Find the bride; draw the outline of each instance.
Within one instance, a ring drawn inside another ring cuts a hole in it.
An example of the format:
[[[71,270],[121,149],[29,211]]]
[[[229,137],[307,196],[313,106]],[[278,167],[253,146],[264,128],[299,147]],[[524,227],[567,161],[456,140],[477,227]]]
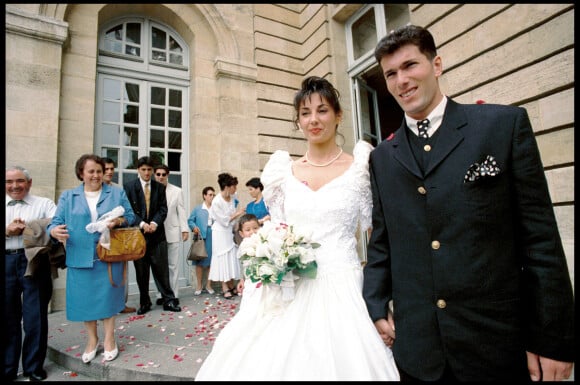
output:
[[[312,279],[301,277],[294,282],[294,300],[287,302],[281,300],[278,307],[265,307],[264,303],[276,298],[267,294],[277,288],[264,284],[260,307],[242,307],[219,335],[212,350],[197,374],[196,381],[285,380],[333,381],[340,380],[375,380],[398,381],[399,377],[390,348],[385,345],[368,314],[362,295],[363,272],[356,248],[357,243],[356,234],[358,228],[367,229],[371,226],[372,201],[368,168],[368,158],[373,146],[363,141],[357,142],[352,155],[345,153],[336,143],[335,139],[342,116],[338,92],[327,80],[317,77],[309,77],[304,80],[294,99],[296,118],[295,122],[306,138],[308,147],[304,156],[294,161],[286,151],[276,151],[265,166],[261,179],[264,184],[264,199],[270,211],[273,223],[283,222],[311,233],[313,241],[322,245],[315,250],[318,268],[316,278]]]

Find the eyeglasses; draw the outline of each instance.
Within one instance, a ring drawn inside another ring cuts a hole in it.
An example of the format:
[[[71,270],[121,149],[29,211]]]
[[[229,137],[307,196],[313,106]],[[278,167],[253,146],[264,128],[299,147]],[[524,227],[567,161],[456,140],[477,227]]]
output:
[[[165,173],[157,173],[154,175],[159,176],[167,176],[167,174]]]

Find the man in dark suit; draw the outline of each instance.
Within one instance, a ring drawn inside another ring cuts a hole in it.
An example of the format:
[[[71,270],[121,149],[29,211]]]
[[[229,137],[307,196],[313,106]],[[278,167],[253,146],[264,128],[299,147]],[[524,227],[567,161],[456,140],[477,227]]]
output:
[[[157,287],[162,296],[163,310],[178,312],[182,309],[177,305],[175,296],[170,286],[168,262],[166,253],[159,252],[159,243],[165,239],[165,233],[163,225],[167,215],[167,207],[166,194],[164,185],[152,179],[154,165],[150,157],[144,157],[138,158],[137,170],[140,177],[123,185],[136,216],[136,222],[143,231],[146,241],[146,252],[143,258],[134,261],[137,282],[140,293],[140,307],[136,313],[144,314],[151,310],[152,303],[149,294],[149,273],[151,269]]]
[[[506,381],[559,380],[570,378],[574,358],[574,301],[570,278],[535,137],[526,111],[522,108],[487,104],[461,105],[443,95],[438,84],[442,63],[431,34],[420,26],[405,26],[382,39],[376,47],[375,56],[382,69],[388,89],[406,114],[401,127],[374,150],[370,158],[371,183],[373,195],[373,228],[368,247],[368,261],[365,267],[363,293],[371,317],[386,344],[391,345],[403,380],[452,381],[502,380]]]

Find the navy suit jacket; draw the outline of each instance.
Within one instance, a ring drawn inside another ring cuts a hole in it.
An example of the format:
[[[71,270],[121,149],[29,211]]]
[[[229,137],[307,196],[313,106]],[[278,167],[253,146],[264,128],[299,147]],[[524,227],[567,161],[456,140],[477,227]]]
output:
[[[430,162],[423,173],[417,165],[407,136],[412,135],[404,122],[394,135],[378,145],[370,157],[371,184],[373,193],[373,228],[368,247],[363,292],[372,320],[386,318],[388,301],[393,298],[396,335],[393,351],[399,367],[412,376],[426,381],[441,377],[447,361],[459,380],[513,378],[526,367],[525,350],[545,356],[571,362],[574,357],[574,307],[571,283],[539,152],[527,113],[523,108],[497,105],[463,105],[448,100],[442,124],[430,154]],[[472,164],[483,162],[489,154],[494,157],[500,169],[499,175],[483,177],[472,182],[464,182],[464,176]]]
[[[165,186],[162,184],[152,179],[150,181],[150,191],[151,189],[149,215],[147,215],[144,192],[139,178],[135,179],[124,184],[124,189],[126,193],[135,214],[135,225],[139,225],[143,221],[147,223],[154,222],[158,225],[157,230],[152,233],[144,234],[147,244],[147,248],[151,250],[159,242],[165,240],[164,222],[167,216],[167,204]]]

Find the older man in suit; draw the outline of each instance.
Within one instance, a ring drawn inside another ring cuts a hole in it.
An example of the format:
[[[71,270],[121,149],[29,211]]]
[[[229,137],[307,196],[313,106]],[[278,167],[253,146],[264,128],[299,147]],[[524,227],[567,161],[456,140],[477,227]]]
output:
[[[179,264],[180,260],[179,250],[181,242],[185,242],[189,237],[189,231],[183,196],[182,189],[168,182],[170,171],[168,165],[159,165],[154,168],[156,182],[163,184],[166,188],[166,197],[168,209],[167,217],[164,223],[166,241],[160,243],[161,252],[166,252],[169,266],[169,281],[176,298],[176,301],[179,305]],[[157,302],[162,301],[162,298],[158,298]]]
[[[165,186],[152,179],[154,164],[150,157],[145,156],[138,159],[137,168],[139,177],[123,185],[136,217],[136,222],[143,231],[146,241],[146,252],[143,258],[134,261],[137,282],[140,293],[140,308],[136,311],[139,315],[147,313],[151,309],[152,305],[149,293],[149,278],[151,269],[158,290],[162,293],[163,310],[178,312],[181,311],[169,282],[169,272],[167,254],[159,251],[159,243],[165,240],[164,222],[167,216],[167,204]]]
[[[425,28],[409,25],[392,32],[378,43],[375,53],[390,92],[406,113],[401,127],[374,150],[370,158],[371,183],[373,195],[373,228],[368,247],[368,262],[365,268],[363,293],[372,319],[386,344],[391,345],[403,380],[444,381],[500,381],[561,380],[570,377],[574,356],[574,300],[569,274],[537,145],[526,110],[516,107],[484,104],[462,105],[444,96],[437,81],[442,72],[442,59],[437,54],[433,37]],[[394,323],[389,312],[389,300],[393,302]]]

